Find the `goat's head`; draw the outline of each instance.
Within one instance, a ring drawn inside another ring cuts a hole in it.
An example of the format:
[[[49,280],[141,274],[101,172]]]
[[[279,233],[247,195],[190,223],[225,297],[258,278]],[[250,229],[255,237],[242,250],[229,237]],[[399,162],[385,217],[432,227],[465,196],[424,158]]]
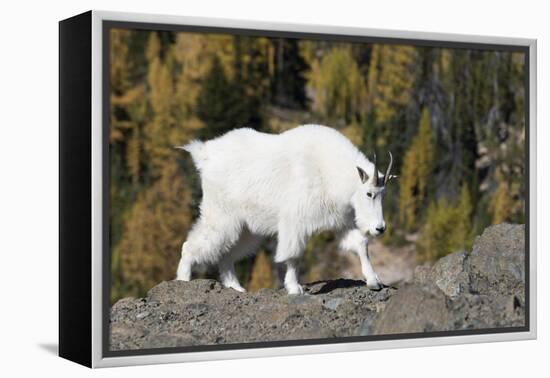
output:
[[[368,175],[361,167],[356,167],[359,177],[357,189],[352,198],[352,203],[355,213],[355,222],[357,227],[364,233],[369,233],[374,236],[378,236],[384,232],[386,228],[384,220],[382,204],[386,185],[389,181],[397,176],[391,175],[391,171],[393,160],[391,152],[389,152],[390,160],[385,174],[381,176],[377,168],[376,154],[373,159],[374,169],[372,175]]]

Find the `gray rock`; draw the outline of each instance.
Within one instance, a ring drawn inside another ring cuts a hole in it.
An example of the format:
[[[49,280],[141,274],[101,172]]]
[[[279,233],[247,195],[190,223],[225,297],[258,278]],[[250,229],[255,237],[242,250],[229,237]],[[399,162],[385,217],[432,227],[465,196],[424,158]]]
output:
[[[440,331],[449,329],[449,313],[446,303],[446,298],[443,292],[433,285],[416,285],[407,285],[399,289],[397,293],[389,302],[383,312],[383,316],[379,316],[375,320],[371,330],[373,334],[383,334],[408,333],[434,331]]]
[[[512,295],[519,295],[524,300],[523,288],[525,284],[525,238],[523,225],[502,224],[487,228],[480,237],[476,238],[469,260],[470,287],[473,292],[489,295],[494,295],[500,293],[506,293]]]
[[[413,283],[400,289],[388,302],[383,312],[374,321],[369,331],[374,334],[438,331],[468,329],[523,326],[525,322],[524,296],[525,292],[524,267],[525,247],[524,226],[503,224],[487,228],[481,236],[476,239],[472,253],[457,252],[446,256],[435,263],[432,268],[425,266],[417,267]]]
[[[430,278],[431,266],[426,264],[422,264],[424,265],[419,265],[415,267],[413,275],[413,282],[416,283],[423,284],[429,282]]]
[[[465,252],[455,252],[444,257],[437,261],[434,265],[429,274],[429,279],[450,298],[456,298],[461,292],[467,288],[468,278],[468,274],[465,270],[464,265],[467,256]]]
[[[217,281],[198,279],[189,282],[175,281],[163,282],[151,289],[146,298],[140,299],[125,298],[117,302],[111,309],[111,349],[116,350],[204,344],[240,343],[266,341],[356,336],[361,325],[365,320],[377,316],[376,307],[387,301],[397,290],[387,287],[378,292],[369,290],[363,281],[340,280],[315,283],[306,287],[309,294],[288,296],[284,290],[263,289],[252,293],[241,293],[222,287]]]
[[[306,295],[288,296],[284,290],[263,289],[252,293],[242,293],[224,288],[217,281],[200,279],[189,282],[175,281],[163,282],[151,289],[146,298],[123,298],[112,306],[110,317],[110,348],[116,350],[286,340],[311,339],[367,335],[523,326],[525,322],[524,226],[504,224],[488,228],[476,241],[470,254],[459,252],[448,255],[431,266],[417,267],[412,283],[398,288],[385,288],[379,291],[368,290],[363,281],[341,279],[305,285]]]
[[[143,312],[142,312],[136,315],[136,319],[142,319],[148,316],[149,316],[150,313],[147,311]]]
[[[324,303],[323,304],[324,307],[334,311],[335,310],[336,310],[343,300],[343,298],[338,297],[336,298],[332,298],[328,300]]]

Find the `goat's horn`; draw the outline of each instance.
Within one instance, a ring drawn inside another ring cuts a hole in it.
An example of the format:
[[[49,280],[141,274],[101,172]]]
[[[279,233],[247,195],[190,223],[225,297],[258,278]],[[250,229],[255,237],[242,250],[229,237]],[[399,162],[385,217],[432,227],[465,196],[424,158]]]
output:
[[[375,186],[379,186],[379,179],[377,165],[376,153],[374,153],[373,158],[374,169],[373,176],[373,182]]]
[[[390,151],[388,151],[390,157],[390,161],[385,174],[384,179],[384,187],[390,178],[390,174],[393,163],[393,159],[392,155]]]

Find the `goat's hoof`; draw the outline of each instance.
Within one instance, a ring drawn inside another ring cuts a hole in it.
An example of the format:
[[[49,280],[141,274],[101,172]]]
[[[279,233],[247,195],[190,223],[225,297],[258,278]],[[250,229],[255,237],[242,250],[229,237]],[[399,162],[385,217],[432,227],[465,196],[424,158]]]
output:
[[[300,295],[304,293],[304,290],[302,286],[298,284],[294,285],[290,285],[286,287],[287,291],[289,295]]]
[[[243,287],[238,284],[224,284],[223,286],[227,288],[230,288],[237,291],[243,293],[247,291],[243,288]]]
[[[367,288],[374,291],[378,291],[382,289],[384,286],[384,285],[377,276],[376,276],[371,279],[367,279],[366,282]]]

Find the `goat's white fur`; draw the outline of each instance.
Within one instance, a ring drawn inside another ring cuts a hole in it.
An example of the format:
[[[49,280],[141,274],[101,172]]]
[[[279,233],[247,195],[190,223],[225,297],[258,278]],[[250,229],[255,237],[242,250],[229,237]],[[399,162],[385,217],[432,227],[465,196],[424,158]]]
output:
[[[256,251],[264,237],[277,235],[278,241],[275,257],[275,262],[284,262],[287,267],[284,283],[289,294],[304,293],[297,279],[298,260],[310,235],[323,230],[335,230],[341,232],[340,248],[354,252],[359,256],[363,273],[370,288],[379,288],[381,283],[368,260],[366,232],[377,236],[385,227],[382,210],[383,187],[376,186],[371,180],[361,180],[357,166],[370,177],[381,172],[374,172],[374,165],[345,137],[333,128],[317,125],[303,125],[277,135],[263,133],[247,128],[233,130],[220,137],[204,142],[194,141],[182,147],[190,153],[200,174],[203,194],[199,218],[190,231],[182,249],[176,279],[189,281],[193,264],[218,263],[222,285],[244,292],[235,274],[234,262]]]

